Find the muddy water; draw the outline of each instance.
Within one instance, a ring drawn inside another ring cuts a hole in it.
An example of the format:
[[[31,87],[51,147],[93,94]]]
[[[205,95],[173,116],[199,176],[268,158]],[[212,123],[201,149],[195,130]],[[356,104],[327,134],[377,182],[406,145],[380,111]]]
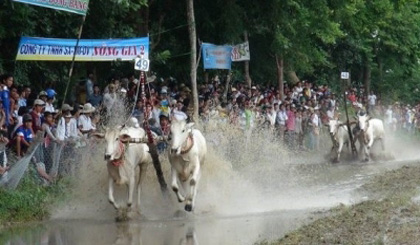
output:
[[[286,173],[294,172],[293,181],[288,177],[286,182],[281,180],[281,175],[275,170],[266,173],[266,181],[259,181],[257,189],[262,191],[260,197],[266,197],[255,201],[254,207],[236,215],[219,214],[215,212],[204,212],[198,208],[197,215],[187,215],[179,210],[171,214],[150,215],[151,219],[146,217],[136,218],[128,222],[118,223],[114,222],[112,215],[107,217],[87,218],[56,217],[50,221],[4,231],[0,237],[0,241],[5,244],[157,244],[249,244],[266,239],[273,240],[309,221],[314,211],[334,206],[340,203],[348,204],[362,200],[364,196],[356,195],[354,190],[372,176],[405,164],[416,164],[415,161],[396,161],[387,163],[353,164],[332,165],[328,164],[310,164],[296,165]],[[244,171],[243,177],[249,177]],[[112,213],[112,208],[106,210]]]
[[[206,134],[209,145],[209,154],[202,168],[202,178],[199,185],[196,206],[193,214],[185,214],[182,205],[178,204],[173,193],[169,203],[165,202],[160,194],[153,168],[149,168],[141,196],[141,216],[133,214],[129,222],[115,223],[116,212],[107,201],[107,174],[105,164],[102,159],[103,147],[99,144],[83,156],[81,170],[69,200],[53,210],[50,221],[5,231],[0,234],[0,244],[162,244],[253,244],[258,241],[275,239],[311,220],[316,211],[328,209],[341,203],[350,205],[368,197],[354,191],[372,176],[406,164],[416,164],[416,161],[400,161],[418,158],[418,145],[409,144],[404,141],[395,140],[388,143],[398,161],[384,162],[327,164],[323,154],[299,153],[287,152],[282,145],[277,144],[267,135],[249,140],[238,136],[236,131],[227,128],[221,136],[220,131],[225,129],[216,128],[213,135],[209,128]],[[169,163],[162,158],[163,169],[167,180],[170,179]],[[120,188],[117,192],[117,200],[123,200],[126,191]],[[331,142],[325,142],[321,146],[328,152]]]

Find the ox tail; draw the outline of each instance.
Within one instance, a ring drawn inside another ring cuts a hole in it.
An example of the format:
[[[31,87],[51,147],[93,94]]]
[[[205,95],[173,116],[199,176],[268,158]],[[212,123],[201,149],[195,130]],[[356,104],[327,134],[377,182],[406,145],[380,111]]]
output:
[[[161,165],[157,151],[156,145],[152,143],[148,143],[149,151],[152,158],[153,165],[155,169],[158,180],[162,193],[165,198],[169,198],[168,187],[167,189],[167,184],[164,177]]]

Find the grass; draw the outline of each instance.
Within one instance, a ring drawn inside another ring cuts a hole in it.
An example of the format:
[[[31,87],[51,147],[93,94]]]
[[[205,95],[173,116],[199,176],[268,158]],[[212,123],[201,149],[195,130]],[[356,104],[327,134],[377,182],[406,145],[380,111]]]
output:
[[[373,199],[350,206],[341,205],[331,210],[328,216],[317,220],[294,231],[275,241],[263,241],[257,244],[271,245],[288,244],[404,244],[417,244],[420,239],[420,233],[418,228],[420,225],[420,207],[419,203],[413,202],[411,198],[419,193],[418,188],[420,185],[420,166],[405,166],[400,169],[390,171],[380,176],[373,178],[373,180],[362,187],[362,191],[369,193]]]
[[[21,182],[16,190],[10,190],[0,189],[0,228],[14,223],[43,220],[49,216],[51,207],[59,201],[64,199],[66,195],[65,194],[69,185],[69,181],[64,178],[49,186],[44,186],[40,185],[36,177],[34,171],[27,171],[24,176]]]

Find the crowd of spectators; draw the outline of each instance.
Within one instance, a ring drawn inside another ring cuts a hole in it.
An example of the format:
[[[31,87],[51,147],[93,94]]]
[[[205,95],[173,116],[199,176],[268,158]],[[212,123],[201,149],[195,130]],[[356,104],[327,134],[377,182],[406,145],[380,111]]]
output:
[[[148,115],[147,121],[153,131],[161,135],[169,135],[170,122],[173,117],[188,119],[192,112],[192,97],[191,88],[171,77],[165,79],[152,76],[147,79],[146,86],[147,99],[145,104],[140,98],[139,89],[139,80],[132,76],[120,79],[113,79],[102,88],[95,80],[93,74],[89,74],[86,79],[81,80],[74,88],[70,101],[61,105],[57,103],[57,94],[52,87],[34,93],[31,86],[16,86],[12,75],[3,75],[0,79],[0,143],[18,158],[22,157],[30,147],[36,135],[41,135],[43,151],[47,153],[52,142],[62,145],[65,152],[71,152],[73,148],[83,146],[83,142],[96,130],[98,123],[110,123],[114,117],[126,118],[130,115],[136,117],[140,123],[145,121],[144,115]],[[286,83],[283,89],[285,96],[281,96],[277,87],[260,85],[248,86],[242,82],[236,82],[226,88],[225,82],[217,76],[207,82],[202,83],[198,86],[199,104],[199,115],[203,123],[213,121],[224,124],[228,124],[247,132],[255,132],[263,128],[271,130],[276,138],[293,150],[308,150],[313,151],[319,149],[319,140],[323,127],[330,119],[338,117],[344,120],[342,113],[341,93],[336,95],[327,85],[318,85],[309,81],[304,81],[291,85]],[[404,129],[411,132],[420,127],[420,106],[401,105],[399,101],[385,106],[373,92],[368,96],[363,96],[363,89],[349,89],[345,94],[351,117],[362,110],[384,120],[386,127],[390,130]],[[37,171],[43,179],[50,181],[55,177],[48,173],[51,166],[46,164],[45,154],[34,154]],[[4,154],[0,154],[0,177],[8,170],[6,150],[2,150]],[[158,149],[162,152],[166,146],[160,145]]]

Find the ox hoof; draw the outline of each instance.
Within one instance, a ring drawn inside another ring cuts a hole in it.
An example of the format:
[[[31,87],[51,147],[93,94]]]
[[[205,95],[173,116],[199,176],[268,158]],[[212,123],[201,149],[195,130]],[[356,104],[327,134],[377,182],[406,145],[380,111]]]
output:
[[[179,203],[181,203],[185,201],[185,198],[183,198],[179,196],[178,195],[177,199]]]
[[[116,219],[115,217],[116,222],[124,222],[129,220],[129,216],[128,214],[129,210],[125,208],[120,208],[122,209],[118,209],[117,215]]]
[[[186,204],[185,207],[185,211],[191,212],[192,210],[192,205],[190,204]]]

